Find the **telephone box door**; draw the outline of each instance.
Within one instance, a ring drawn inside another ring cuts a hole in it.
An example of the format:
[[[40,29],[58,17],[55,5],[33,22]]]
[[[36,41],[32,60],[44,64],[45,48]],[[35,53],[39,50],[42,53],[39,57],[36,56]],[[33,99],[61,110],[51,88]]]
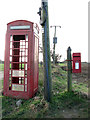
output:
[[[28,55],[27,57],[28,53],[27,55],[28,51],[28,35],[14,35],[10,36],[10,58],[9,56],[10,60],[10,63],[9,76],[10,81],[11,79],[9,89],[13,90],[14,91],[18,90],[19,91],[26,91],[27,93],[27,63]],[[11,82],[12,80],[12,84]]]

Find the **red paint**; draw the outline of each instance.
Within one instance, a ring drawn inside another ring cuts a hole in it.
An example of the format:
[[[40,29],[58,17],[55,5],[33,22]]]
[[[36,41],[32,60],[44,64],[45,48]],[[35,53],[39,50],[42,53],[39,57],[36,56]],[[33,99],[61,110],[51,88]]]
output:
[[[72,61],[73,59],[72,65],[73,69],[72,72],[75,73],[81,73],[81,53],[73,53],[72,56]]]
[[[32,97],[38,89],[38,80],[39,70],[38,66],[39,60],[39,39],[38,32],[39,34],[39,29],[38,25],[33,23],[29,21],[23,20],[16,20],[18,21],[14,21],[7,24],[7,28],[5,44],[5,56],[4,73],[4,95],[13,97],[20,98],[28,99]],[[12,25],[14,27],[11,29]],[[31,27],[29,28],[24,28],[26,27]],[[17,28],[17,29],[15,28],[16,26]],[[19,26],[20,28],[17,27]],[[21,28],[24,27],[23,29]],[[11,66],[10,64],[11,62]],[[27,85],[27,89],[26,87]],[[12,67],[9,67],[10,66]]]

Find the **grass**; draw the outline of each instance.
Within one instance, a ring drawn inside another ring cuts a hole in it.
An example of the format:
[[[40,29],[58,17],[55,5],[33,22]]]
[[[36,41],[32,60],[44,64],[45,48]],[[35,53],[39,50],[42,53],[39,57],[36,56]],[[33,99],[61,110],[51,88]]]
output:
[[[60,66],[67,66],[67,62],[62,62],[64,63],[59,63]]]
[[[14,119],[21,118],[65,118],[65,115],[71,115],[75,117],[83,118],[87,118],[88,114],[88,109],[87,98],[84,98],[82,95],[78,94],[81,91],[87,92],[86,90],[87,86],[86,85],[81,83],[77,84],[78,83],[73,83],[73,87],[74,91],[70,92],[67,92],[67,72],[61,69],[60,66],[53,66],[52,64],[52,102],[50,103],[44,100],[43,93],[44,95],[44,86],[43,88],[44,81],[43,83],[44,76],[42,70],[43,70],[43,66],[39,65],[39,82],[38,91],[35,97],[31,98],[32,99],[26,100],[22,99],[23,102],[21,106],[19,107],[16,106],[16,102],[19,100],[14,98],[3,96],[2,97],[2,108],[3,118],[16,118]],[[73,111],[76,110],[76,112]]]
[[[73,83],[72,85],[74,90],[77,90],[78,92],[82,91],[84,93],[88,93],[88,89],[87,84],[80,83],[76,84],[78,83]]]
[[[3,86],[4,80],[0,80],[2,81],[0,83],[2,84],[2,88],[3,90]]]
[[[50,102],[50,104],[43,99],[43,97],[40,97],[38,93],[37,95],[38,97],[27,100],[23,100],[23,104],[19,107],[16,106],[16,102],[17,100],[12,98],[6,97],[1,98],[3,99],[3,118],[63,118],[62,114],[60,114],[61,112],[62,111],[68,108],[69,109],[71,109],[75,107],[76,106],[80,106],[80,108],[86,107],[82,110],[87,113],[87,108],[86,110],[87,105],[85,103],[85,99],[84,99],[76,94],[75,96],[74,92],[67,93],[69,92],[64,92],[62,93],[61,93],[53,95],[53,99],[51,104]]]

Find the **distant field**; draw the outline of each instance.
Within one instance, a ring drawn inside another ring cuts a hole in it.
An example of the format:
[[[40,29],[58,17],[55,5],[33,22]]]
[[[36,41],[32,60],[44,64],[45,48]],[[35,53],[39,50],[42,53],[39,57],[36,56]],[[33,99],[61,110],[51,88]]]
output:
[[[0,71],[4,71],[4,64],[0,64]]]

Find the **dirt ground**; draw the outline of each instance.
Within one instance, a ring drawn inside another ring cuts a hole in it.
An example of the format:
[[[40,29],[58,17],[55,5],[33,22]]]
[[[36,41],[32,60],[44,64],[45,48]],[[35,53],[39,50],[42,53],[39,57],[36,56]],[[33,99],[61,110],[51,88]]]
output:
[[[86,63],[82,63],[81,66],[81,73],[73,73],[72,77],[75,82],[75,79],[78,83],[80,83],[78,82],[82,83],[80,82],[88,84],[88,64]]]

